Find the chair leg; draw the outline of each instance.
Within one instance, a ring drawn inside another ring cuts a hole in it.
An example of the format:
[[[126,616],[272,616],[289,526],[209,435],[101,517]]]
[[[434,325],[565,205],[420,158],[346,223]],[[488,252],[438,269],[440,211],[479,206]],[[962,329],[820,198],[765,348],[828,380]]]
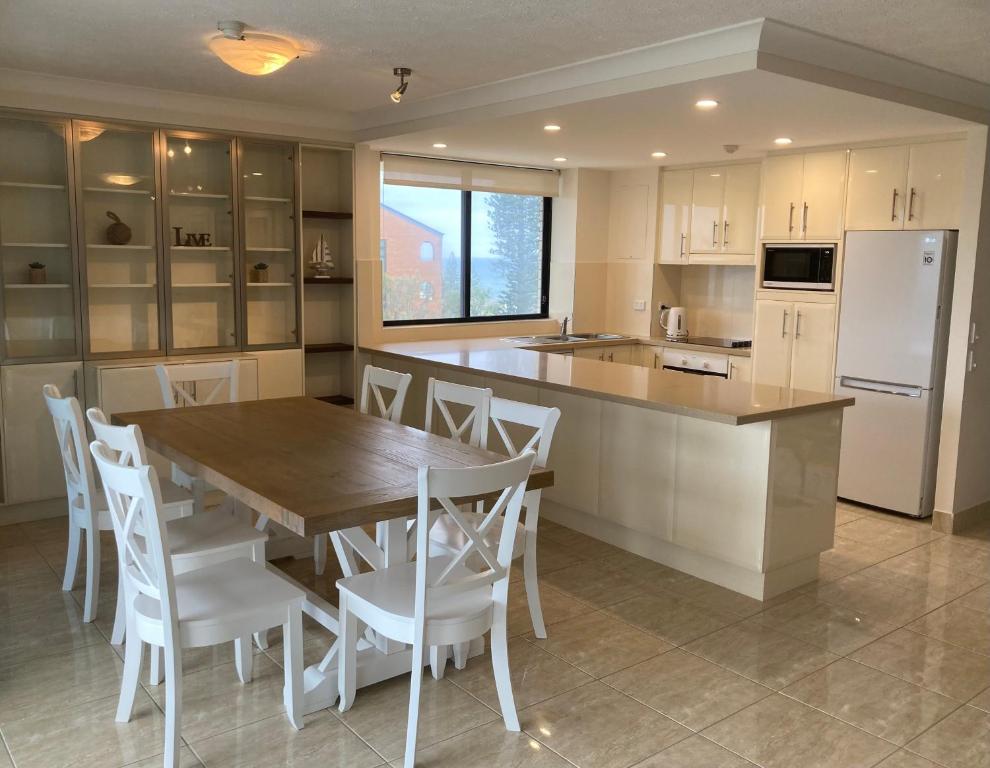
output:
[[[338,637],[338,678],[339,710],[345,713],[352,705],[355,697],[356,685],[356,651],[358,630],[356,617],[347,610],[346,597],[342,592],[339,597],[339,621],[340,633]]]
[[[520,728],[512,690],[507,645],[507,627],[506,606],[504,602],[497,599],[494,608],[494,619],[491,631],[491,654],[497,692],[500,706],[507,731],[519,732]]]
[[[424,660],[424,647],[422,637],[413,643],[410,687],[410,693],[404,761],[404,768],[414,768],[417,737],[420,698]]]
[[[252,560],[263,565],[267,564],[265,541],[255,543],[252,547]],[[267,650],[269,646],[268,637],[268,630],[264,630],[254,633],[254,642],[260,650]],[[259,528],[260,531],[265,528]],[[261,518],[267,520],[268,518]]]
[[[544,622],[540,597],[537,567],[537,549],[535,532],[527,531],[525,543],[524,558],[524,579],[528,605],[535,636],[545,640],[547,636]]]
[[[164,649],[166,690],[165,695],[165,733],[164,768],[178,768],[180,756],[180,743],[182,700],[182,672],[181,649],[168,646]]]
[[[325,570],[327,559],[327,534],[317,534],[314,538],[314,566],[316,575],[323,575]]]
[[[462,670],[466,667],[470,646],[470,642],[465,642],[463,643],[457,643],[453,645],[453,654],[455,669]]]
[[[299,730],[303,728],[303,705],[304,701],[302,615],[301,605],[297,603],[290,606],[287,624],[283,625],[284,644],[284,668],[285,680],[283,696],[287,717],[295,729]]]
[[[71,591],[74,587],[75,578],[78,567],[78,559],[80,551],[81,541],[81,531],[80,527],[73,524],[70,517],[70,521],[67,556],[62,588],[65,591]]]
[[[161,684],[163,679],[163,666],[162,662],[163,654],[161,647],[150,645],[149,684],[153,686],[157,686]]]
[[[126,616],[125,596],[120,574],[123,570],[119,570],[118,575],[118,585],[114,623],[112,631],[111,642],[112,645],[119,645],[123,643],[125,638]]]
[[[432,674],[435,680],[439,680],[444,677],[446,664],[449,654],[449,646],[445,645],[439,646],[430,646],[430,662]]]
[[[134,699],[139,683],[144,644],[138,637],[136,632],[131,631],[126,634],[128,639],[125,646],[124,668],[117,711],[115,718],[117,722],[128,722],[132,714]],[[152,646],[153,653],[156,649]]]
[[[87,553],[86,574],[86,591],[84,603],[83,622],[91,622],[95,619],[98,601],[100,581],[100,532],[94,528],[86,531],[86,545]]]
[[[250,636],[248,636],[234,639],[235,651],[235,666],[238,677],[241,682],[245,684],[251,682],[253,670],[253,648]]]

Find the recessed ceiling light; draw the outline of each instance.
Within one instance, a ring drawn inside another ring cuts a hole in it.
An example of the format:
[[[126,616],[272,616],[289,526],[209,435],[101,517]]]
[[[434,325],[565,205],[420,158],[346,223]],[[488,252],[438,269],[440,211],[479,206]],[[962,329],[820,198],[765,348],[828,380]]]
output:
[[[438,149],[443,149],[447,148],[447,144],[445,143],[439,142],[437,143],[433,143],[433,148]]]
[[[707,98],[696,101],[695,106],[699,109],[706,110],[710,110],[716,108],[719,102],[713,99]]]
[[[792,143],[792,139],[785,137],[781,137],[774,139],[774,143],[778,145],[789,145]]]
[[[544,131],[553,133],[561,131],[561,126],[556,124],[548,124],[544,126]]]
[[[567,158],[565,157],[554,157],[554,162],[562,163],[563,162],[567,162]]]
[[[657,151],[652,153],[651,152],[651,157],[656,158],[663,158],[667,156],[667,152]]]

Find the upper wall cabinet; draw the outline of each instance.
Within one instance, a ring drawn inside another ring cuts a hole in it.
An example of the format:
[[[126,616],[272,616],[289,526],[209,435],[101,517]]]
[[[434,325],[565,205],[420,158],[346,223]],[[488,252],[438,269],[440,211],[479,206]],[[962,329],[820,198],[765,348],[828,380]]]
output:
[[[158,134],[155,130],[74,122],[75,144],[79,174],[79,200],[78,231],[83,256],[84,302],[84,332],[88,356],[131,356],[159,352],[162,348],[160,298],[162,294],[161,225],[158,197]]]
[[[776,156],[767,159],[765,169],[762,238],[766,240],[811,240],[836,241],[841,238],[843,211],[846,186],[847,150]]]
[[[761,169],[760,163],[702,168],[693,170],[693,181],[690,238],[689,263],[730,264],[752,264],[755,256],[757,233],[757,214]]]
[[[659,246],[657,250],[657,260],[661,263],[683,264],[688,262],[692,199],[694,172],[690,170],[676,170],[663,172],[661,183],[661,202],[660,211],[661,221]]]
[[[852,230],[958,228],[963,172],[964,140],[902,146],[853,149],[850,154],[849,187],[846,206],[846,228]]]
[[[608,259],[613,260],[624,260],[629,259],[654,261],[656,244],[656,224],[659,171],[655,167],[628,171],[612,172],[610,210]]]
[[[71,181],[66,138],[68,121],[0,119],[0,295],[2,314],[2,348],[4,362],[70,359],[79,355],[75,248],[72,233]]]

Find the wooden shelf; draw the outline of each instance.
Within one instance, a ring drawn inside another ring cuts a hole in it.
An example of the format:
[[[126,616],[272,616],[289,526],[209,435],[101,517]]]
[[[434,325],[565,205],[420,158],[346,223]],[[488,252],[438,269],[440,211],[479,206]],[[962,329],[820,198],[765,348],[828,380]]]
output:
[[[227,252],[231,251],[231,246],[180,246],[170,245],[170,249],[174,251],[227,251]]]
[[[148,289],[156,287],[156,283],[91,283],[88,287],[92,289]]]
[[[65,243],[45,243],[23,242],[6,242],[0,243],[0,247],[15,248],[67,248],[70,246]]]
[[[206,199],[226,200],[230,198],[230,195],[198,192],[173,192],[168,193],[173,197],[195,198]]]
[[[0,181],[0,187],[31,189],[60,190],[64,190],[66,185],[25,182]]]
[[[313,285],[353,284],[355,278],[346,276],[332,276],[327,278],[308,277],[304,277],[304,284]]]
[[[285,253],[291,253],[294,249],[285,247],[249,247],[245,246],[245,251],[250,252],[262,252]]]
[[[114,250],[151,250],[153,246],[151,245],[142,245],[138,244],[134,245],[129,244],[125,245],[99,244],[88,244],[85,246],[89,249]]]
[[[45,283],[39,284],[25,283],[8,283],[3,286],[7,289],[63,289],[72,288],[71,284],[55,283]]]
[[[125,194],[150,196],[154,193],[149,190],[142,189],[120,188],[88,187],[84,187],[83,191],[91,193],[98,193]]]
[[[247,285],[249,287],[294,287],[295,284],[292,282],[248,282]]]
[[[245,196],[244,200],[248,201],[259,202],[288,203],[291,202],[291,198],[259,196]]]
[[[302,215],[304,219],[344,220],[349,220],[353,219],[353,213],[349,212],[335,211],[303,210]]]
[[[215,282],[213,283],[173,283],[171,288],[211,288],[232,287],[233,283],[227,282]]]
[[[316,400],[334,405],[346,407],[354,407],[354,399],[348,396],[342,395],[330,395],[328,396],[321,396],[315,397]]]
[[[353,351],[353,344],[345,343],[336,342],[330,343],[309,344],[304,346],[304,353],[309,354],[331,352],[338,352]]]

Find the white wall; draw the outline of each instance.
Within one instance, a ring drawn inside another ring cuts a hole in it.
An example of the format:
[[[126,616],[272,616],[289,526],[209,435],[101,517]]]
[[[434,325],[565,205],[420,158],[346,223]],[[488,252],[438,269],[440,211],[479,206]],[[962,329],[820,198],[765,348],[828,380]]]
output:
[[[687,327],[691,335],[739,338],[752,338],[755,268],[745,266],[724,266],[690,265],[676,268],[682,270],[680,286],[680,303],[687,308]]]

